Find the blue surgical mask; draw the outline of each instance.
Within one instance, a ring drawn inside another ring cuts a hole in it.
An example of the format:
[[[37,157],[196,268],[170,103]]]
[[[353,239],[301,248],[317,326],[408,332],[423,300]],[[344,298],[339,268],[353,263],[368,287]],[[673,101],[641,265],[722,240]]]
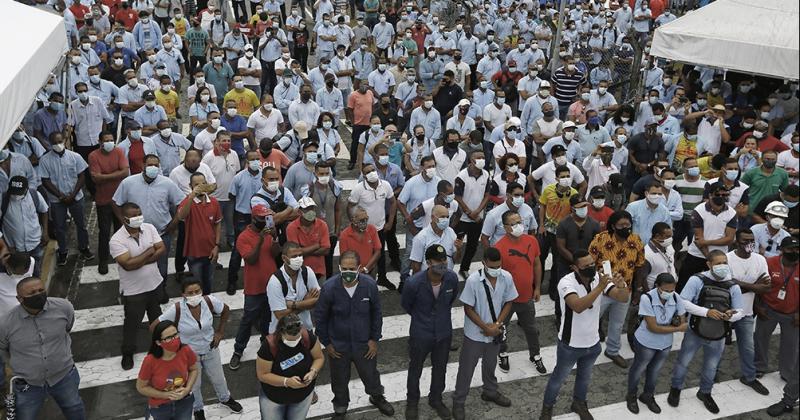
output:
[[[586,217],[588,213],[588,207],[584,207],[580,208],[576,208],[575,211],[576,216],[577,216],[580,218],[586,218]]]
[[[259,171],[261,169],[261,165],[259,160],[250,160],[248,163],[249,169],[255,172],[255,171]]]
[[[739,175],[739,171],[737,170],[726,170],[725,175],[727,179],[731,181],[735,181],[737,179]]]
[[[700,171],[699,167],[693,167],[691,168],[687,168],[686,172],[688,176],[695,177],[699,176],[700,175]]]
[[[726,264],[719,264],[712,267],[712,272],[718,279],[723,280],[729,277],[730,275],[730,267]]]
[[[307,161],[311,164],[316,164],[318,160],[319,154],[316,152],[306,152],[305,155]]]
[[[659,290],[658,292],[659,296],[662,300],[667,301],[671,299],[674,294],[674,292],[670,292]]]
[[[4,150],[0,150],[0,162],[4,161],[8,158],[10,153],[7,149],[2,149]]]
[[[151,179],[155,179],[159,174],[160,172],[160,168],[156,166],[147,166],[145,169],[145,176],[146,176]]]
[[[444,199],[445,203],[449,204],[453,202],[455,198],[455,194],[450,194],[444,197]]]
[[[784,200],[783,201],[783,202],[786,207],[791,209],[796,207],[798,204],[798,202],[792,202]]]
[[[443,218],[438,219],[436,223],[438,229],[443,230],[444,230],[448,227],[450,222],[449,218],[445,217],[441,217]]]
[[[513,206],[519,208],[524,204],[524,197],[519,196],[515,196],[514,198],[513,196],[512,202]]]

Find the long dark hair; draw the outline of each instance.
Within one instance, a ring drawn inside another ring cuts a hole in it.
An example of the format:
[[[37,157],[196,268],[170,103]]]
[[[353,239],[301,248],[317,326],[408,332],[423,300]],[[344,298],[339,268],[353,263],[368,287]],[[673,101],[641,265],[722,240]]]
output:
[[[163,356],[163,348],[156,342],[161,340],[161,336],[164,330],[170,327],[175,327],[177,331],[177,325],[173,321],[165,320],[158,323],[153,330],[152,335],[150,348],[148,353],[159,359]],[[184,345],[182,343],[181,347]]]

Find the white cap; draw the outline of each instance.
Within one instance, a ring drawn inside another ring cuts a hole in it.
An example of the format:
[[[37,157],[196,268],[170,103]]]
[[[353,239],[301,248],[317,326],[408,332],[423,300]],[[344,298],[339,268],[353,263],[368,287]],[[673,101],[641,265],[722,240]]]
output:
[[[521,123],[520,119],[516,117],[511,117],[505,124],[505,128],[507,129],[511,127],[520,127]]]
[[[466,99],[462,99],[458,102],[458,106],[470,106],[470,102],[469,100],[465,98]]]
[[[544,80],[540,82],[539,89],[545,88],[550,88],[551,86],[549,82],[545,80]]]
[[[309,197],[305,196],[298,200],[298,207],[302,209],[304,208],[315,207],[316,205],[313,199]]]
[[[573,128],[577,127],[577,125],[572,121],[565,121],[562,126],[562,129]]]

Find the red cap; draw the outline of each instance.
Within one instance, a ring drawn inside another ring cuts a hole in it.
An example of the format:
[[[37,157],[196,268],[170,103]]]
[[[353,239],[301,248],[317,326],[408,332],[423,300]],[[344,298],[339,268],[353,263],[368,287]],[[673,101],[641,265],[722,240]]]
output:
[[[271,213],[270,209],[266,206],[263,204],[257,204],[251,208],[251,212],[253,216],[261,217],[265,217],[269,214]]]

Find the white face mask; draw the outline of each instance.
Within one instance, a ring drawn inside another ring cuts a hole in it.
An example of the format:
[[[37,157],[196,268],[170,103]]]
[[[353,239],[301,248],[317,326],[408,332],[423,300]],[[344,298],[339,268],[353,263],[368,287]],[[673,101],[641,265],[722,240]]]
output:
[[[518,165],[509,165],[511,166],[507,166],[506,170],[510,173],[517,173],[518,169]]]
[[[561,166],[565,165],[567,161],[565,156],[559,156],[554,159],[556,164],[560,166]]]
[[[298,270],[303,266],[304,260],[303,256],[301,255],[302,256],[298,256],[290,258],[288,264],[289,268],[293,270],[293,271],[297,271]]]
[[[476,159],[475,164],[475,166],[479,169],[483,169],[485,166],[485,159]]]
[[[185,299],[188,306],[193,306],[191,307],[197,306],[201,303],[203,299],[203,295],[194,295],[190,296],[186,296]]]
[[[425,171],[425,175],[429,178],[433,178],[436,174],[436,169],[434,168],[427,168]]]
[[[565,132],[567,131],[563,132],[563,138],[566,140],[570,141],[574,139],[576,133],[574,132]]]
[[[227,111],[227,115],[230,117],[234,117],[237,115],[238,111],[238,109],[236,108],[228,108]]]
[[[55,151],[57,153],[62,153],[65,149],[65,147],[63,143],[57,143],[59,144],[54,144],[51,146],[54,152]]]
[[[769,221],[770,226],[774,229],[779,230],[783,228],[785,222],[783,218],[776,217],[772,217]]]
[[[378,171],[373,171],[366,174],[365,177],[368,182],[373,183],[377,182],[379,180],[379,176],[377,172]]]
[[[274,192],[273,193],[277,191],[279,187],[279,181],[269,181],[267,184],[267,191],[272,192]]]
[[[602,209],[605,205],[605,199],[599,198],[592,200],[592,205],[597,209]]]
[[[144,217],[141,215],[137,216],[136,216],[129,218],[128,217],[128,221],[127,226],[131,228],[136,229],[140,228],[144,221]]]
[[[569,178],[559,178],[558,180],[558,184],[563,187],[570,187],[572,183],[572,182],[571,178],[567,177]]]
[[[321,184],[328,184],[330,180],[330,177],[328,176],[319,176],[318,178],[318,182]]]
[[[524,227],[522,223],[517,223],[511,227],[511,235],[515,237],[520,237],[524,232]]]
[[[285,338],[282,339],[283,343],[287,346],[291,348],[293,348],[297,346],[300,342],[302,338],[303,337],[298,337],[297,339],[293,340],[289,340]]]

